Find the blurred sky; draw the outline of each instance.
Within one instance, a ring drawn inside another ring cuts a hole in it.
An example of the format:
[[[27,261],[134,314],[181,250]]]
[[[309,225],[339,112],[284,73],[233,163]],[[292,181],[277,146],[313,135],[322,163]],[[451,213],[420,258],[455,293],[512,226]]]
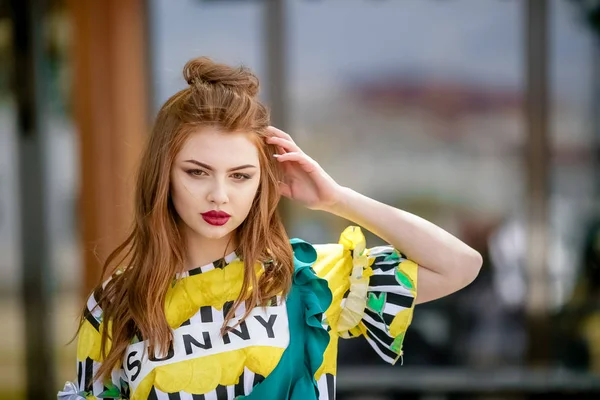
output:
[[[522,85],[523,57],[522,1],[501,0],[288,0],[288,46],[290,82],[294,91],[303,90],[305,94],[359,79],[364,80],[383,74],[395,73],[491,84],[518,88]],[[200,55],[208,55],[220,61],[246,64],[262,75],[263,69],[262,26],[263,18],[261,1],[222,1],[215,3],[198,0],[151,0],[153,32],[152,47],[156,89],[155,103],[157,107],[182,85],[181,68],[188,59]],[[552,0],[553,83],[562,96],[581,98],[580,92],[589,84],[591,59],[589,38],[582,34],[583,25],[573,23],[578,16],[572,4],[564,0]]]

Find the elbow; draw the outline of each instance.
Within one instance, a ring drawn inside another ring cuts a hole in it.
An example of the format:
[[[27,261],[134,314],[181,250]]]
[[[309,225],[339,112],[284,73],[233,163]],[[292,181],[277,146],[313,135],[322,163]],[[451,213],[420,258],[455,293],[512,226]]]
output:
[[[477,277],[482,267],[483,263],[483,259],[480,253],[470,248],[468,252],[464,257],[458,269],[460,272],[460,287],[462,288],[467,286],[473,282]]]
[[[419,279],[418,290],[418,294],[416,300],[416,304],[423,303],[450,295],[462,289],[470,284],[476,279],[483,264],[483,259],[479,252],[469,248],[467,252],[446,265],[444,269],[439,272],[425,267],[423,272],[427,272]]]

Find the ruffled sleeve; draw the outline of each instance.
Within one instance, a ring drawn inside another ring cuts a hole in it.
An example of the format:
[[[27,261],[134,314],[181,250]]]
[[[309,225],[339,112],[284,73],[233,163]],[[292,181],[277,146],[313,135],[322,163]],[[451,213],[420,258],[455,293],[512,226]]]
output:
[[[96,373],[102,364],[102,358],[100,352],[101,335],[105,325],[102,316],[102,311],[96,300],[99,296],[102,289],[98,289],[88,298],[84,321],[79,332],[77,346],[77,379],[72,382],[66,382],[63,389],[58,392],[57,400],[106,399],[115,399],[122,400],[129,399],[129,387],[124,370],[120,368],[113,369],[109,379],[103,380],[93,379]]]
[[[384,361],[393,364],[403,355],[402,346],[404,336],[412,320],[417,290],[417,275],[418,265],[410,260],[397,249],[391,246],[383,246],[367,248],[365,239],[360,228],[356,226],[350,226],[343,231],[338,244],[324,245],[316,245],[318,257],[314,265],[316,273],[327,280],[333,295],[332,303],[326,314],[326,322],[337,335],[343,338],[363,336]]]

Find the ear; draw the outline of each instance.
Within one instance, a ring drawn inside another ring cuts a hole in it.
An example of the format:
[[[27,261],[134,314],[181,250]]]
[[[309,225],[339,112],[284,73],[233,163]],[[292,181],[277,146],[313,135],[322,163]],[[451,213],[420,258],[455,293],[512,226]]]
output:
[[[279,186],[279,189],[282,196],[289,198],[291,198],[291,190],[288,184],[280,181],[278,182]]]

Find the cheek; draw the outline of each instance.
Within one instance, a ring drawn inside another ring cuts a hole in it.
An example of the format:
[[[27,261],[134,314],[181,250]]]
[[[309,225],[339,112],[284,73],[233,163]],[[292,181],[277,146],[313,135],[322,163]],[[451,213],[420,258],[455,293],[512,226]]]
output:
[[[174,206],[176,210],[180,215],[188,210],[190,206],[193,202],[194,196],[191,191],[185,183],[180,181],[174,181],[171,186],[171,194]]]
[[[182,176],[173,182],[172,189],[172,193],[183,201],[192,201],[199,198],[203,195],[203,186],[200,182],[192,180],[185,176]]]
[[[257,195],[258,188],[259,184],[255,184],[251,186],[250,186],[244,194],[243,199],[244,197],[244,207],[247,209],[248,213],[253,203],[255,198]]]
[[[172,199],[173,206],[176,212],[180,217],[182,216],[182,212],[184,208],[181,203],[181,197],[175,185],[172,185],[170,189],[171,201]]]

